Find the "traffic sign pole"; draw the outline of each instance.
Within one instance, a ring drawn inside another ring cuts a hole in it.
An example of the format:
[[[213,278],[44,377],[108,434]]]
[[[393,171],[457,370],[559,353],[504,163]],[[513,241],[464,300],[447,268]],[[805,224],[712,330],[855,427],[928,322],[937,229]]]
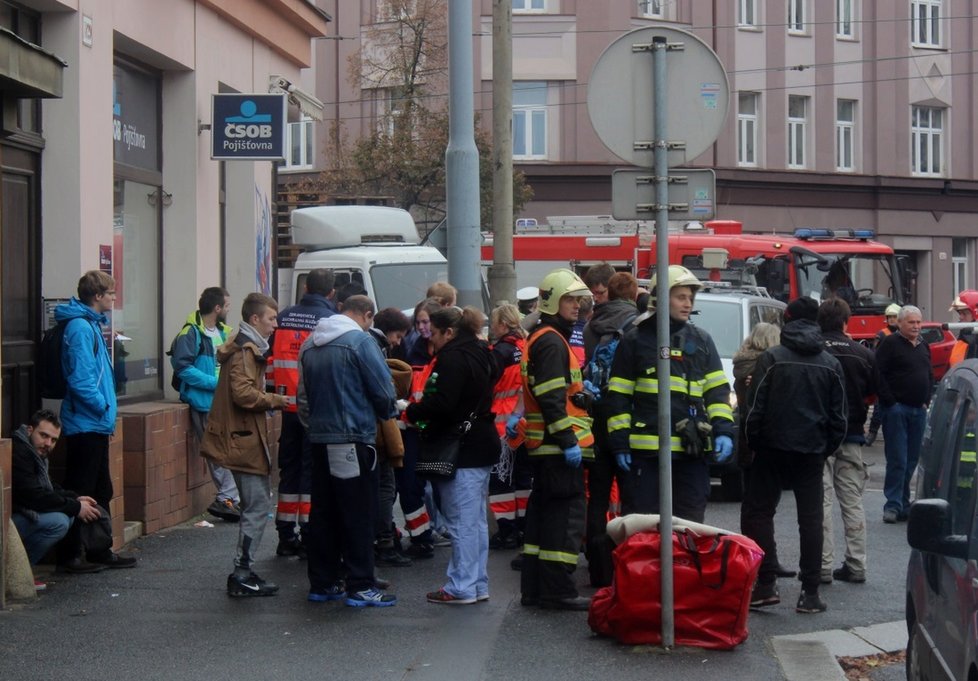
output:
[[[658,389],[659,480],[661,588],[661,625],[663,646],[668,649],[674,647],[674,594],[672,536],[672,520],[671,413],[669,307],[670,293],[668,279],[668,209],[669,203],[667,123],[667,38],[655,35],[652,44],[653,72],[654,76],[653,93],[655,125],[654,134],[654,167],[656,187],[656,267],[657,279],[656,304],[658,354],[656,369]]]

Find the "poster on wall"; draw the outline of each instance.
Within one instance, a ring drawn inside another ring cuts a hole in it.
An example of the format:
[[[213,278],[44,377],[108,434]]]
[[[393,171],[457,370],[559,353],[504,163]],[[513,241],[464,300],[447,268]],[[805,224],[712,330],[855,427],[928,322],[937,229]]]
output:
[[[256,242],[256,290],[267,295],[272,295],[272,282],[271,278],[272,266],[272,227],[270,202],[268,197],[256,184],[255,188]]]
[[[111,277],[112,273],[112,245],[100,244],[99,247],[99,269],[102,271],[108,273]]]

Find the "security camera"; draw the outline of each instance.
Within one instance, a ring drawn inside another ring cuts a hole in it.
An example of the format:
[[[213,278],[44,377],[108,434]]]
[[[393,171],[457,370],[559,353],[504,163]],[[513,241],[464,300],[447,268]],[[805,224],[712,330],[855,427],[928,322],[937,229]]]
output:
[[[269,78],[269,93],[290,93],[293,91],[294,87],[290,81],[283,76],[275,75],[271,75]]]

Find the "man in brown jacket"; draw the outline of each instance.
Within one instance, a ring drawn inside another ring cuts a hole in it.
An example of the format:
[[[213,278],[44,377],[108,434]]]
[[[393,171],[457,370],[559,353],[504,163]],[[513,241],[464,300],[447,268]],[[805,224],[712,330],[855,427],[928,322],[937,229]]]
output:
[[[201,449],[204,456],[231,471],[240,495],[241,518],[233,573],[227,577],[227,595],[238,597],[274,595],[279,587],[262,579],[251,569],[271,510],[270,493],[270,458],[266,411],[286,406],[286,396],[265,392],[266,355],[269,349],[268,340],[277,325],[277,303],[272,297],[259,293],[251,293],[244,300],[241,313],[242,321],[236,334],[217,349],[217,359],[222,366]]]

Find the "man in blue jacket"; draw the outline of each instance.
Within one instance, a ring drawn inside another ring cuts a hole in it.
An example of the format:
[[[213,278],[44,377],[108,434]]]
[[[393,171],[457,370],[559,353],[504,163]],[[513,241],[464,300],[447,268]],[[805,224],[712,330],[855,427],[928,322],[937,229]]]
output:
[[[108,323],[107,313],[113,309],[116,293],[114,279],[104,271],[92,270],[82,275],[77,286],[77,297],[64,304],[58,305],[55,311],[56,322],[66,321],[62,345],[62,369],[67,388],[60,412],[66,444],[66,470],[63,487],[73,490],[80,496],[89,496],[107,510],[114,493],[109,468],[109,440],[114,431],[117,409],[112,360],[102,334],[102,325]],[[123,558],[108,549],[104,554],[87,556],[88,562],[99,563],[111,568],[134,567],[135,558]],[[79,555],[68,555],[62,550],[57,561],[65,570],[82,560]]]
[[[308,601],[321,602],[344,599],[350,607],[388,607],[396,604],[396,597],[377,588],[373,547],[375,521],[378,510],[378,471],[376,446],[376,422],[397,416],[393,382],[379,347],[368,332],[374,315],[374,304],[367,296],[353,295],[345,301],[341,313],[319,321],[300,351],[297,402],[299,419],[307,426],[312,456],[312,503],[307,546],[310,587]],[[346,569],[345,585],[340,566]]]
[[[180,400],[189,405],[190,417],[195,443],[198,448],[205,428],[217,385],[220,367],[216,360],[215,350],[227,340],[232,330],[226,323],[227,315],[230,308],[230,296],[227,290],[221,287],[208,287],[202,293],[198,302],[198,310],[189,314],[184,325],[173,341],[169,352],[175,377],[179,384]],[[210,514],[229,522],[238,522],[240,518],[239,495],[231,472],[209,459],[206,459],[216,490],[215,499],[207,509]]]

